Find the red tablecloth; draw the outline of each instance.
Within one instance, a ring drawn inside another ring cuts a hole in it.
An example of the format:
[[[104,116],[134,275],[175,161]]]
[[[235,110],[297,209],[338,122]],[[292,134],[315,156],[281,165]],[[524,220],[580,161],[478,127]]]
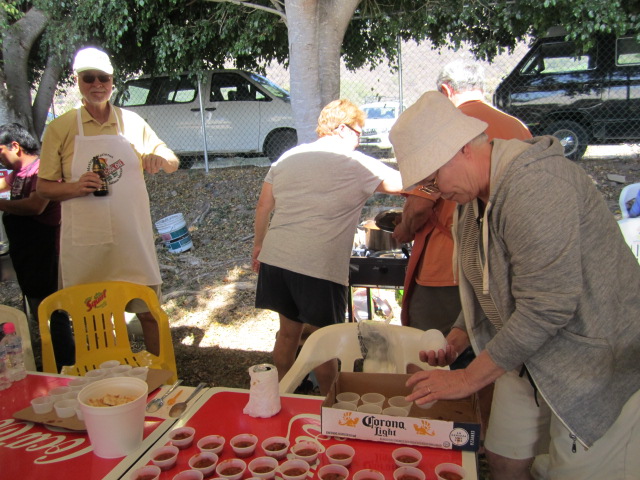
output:
[[[199,452],[195,443],[205,435],[216,434],[224,436],[226,440],[224,448],[219,456],[221,460],[235,457],[229,441],[234,435],[242,433],[254,433],[258,438],[258,446],[254,455],[244,459],[247,464],[255,457],[265,455],[259,445],[263,440],[271,436],[283,436],[289,438],[292,446],[297,440],[307,439],[316,440],[325,448],[336,443],[347,443],[353,446],[357,452],[350,468],[351,474],[363,468],[369,468],[381,471],[387,479],[391,479],[395,465],[391,455],[392,451],[403,445],[357,440],[341,440],[322,436],[320,424],[321,399],[310,397],[294,396],[281,398],[282,410],[276,415],[270,418],[253,418],[243,413],[243,409],[249,398],[248,392],[232,391],[214,391],[203,395],[204,402],[198,410],[179,424],[194,427],[196,431],[194,443],[190,448],[179,451],[177,466],[161,474],[160,479],[170,479],[180,471],[189,469],[188,462],[189,458]],[[413,447],[422,452],[423,459],[419,467],[427,473],[428,480],[435,478],[434,468],[438,463],[449,462],[462,465],[462,452],[418,447]],[[313,478],[317,478],[317,470],[327,462],[324,454],[320,454],[316,464],[312,466]],[[138,467],[151,463],[151,450],[134,467]],[[156,444],[156,448],[169,442],[170,430]],[[243,478],[250,478],[248,470]]]
[[[131,459],[102,459],[94,455],[86,432],[75,432],[50,426],[12,419],[13,413],[29,406],[31,398],[45,394],[53,388],[67,384],[70,379],[62,376],[29,374],[25,379],[15,383],[10,388],[0,392],[0,478],[12,479],[33,478],[52,480],[73,478],[94,479],[102,479],[123,461],[122,470],[126,470],[129,465],[137,460],[138,455]],[[145,439],[161,424],[162,420],[145,421]]]

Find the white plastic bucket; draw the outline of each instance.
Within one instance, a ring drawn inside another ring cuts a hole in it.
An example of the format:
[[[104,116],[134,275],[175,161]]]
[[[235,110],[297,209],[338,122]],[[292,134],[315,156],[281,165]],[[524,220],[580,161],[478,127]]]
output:
[[[164,218],[156,222],[156,227],[165,245],[171,253],[178,253],[186,251],[192,248],[193,246],[192,240],[182,213],[178,213]]]
[[[144,427],[146,401],[148,390],[148,384],[140,379],[129,377],[113,377],[91,383],[83,388],[78,395],[78,401],[95,455],[102,458],[117,458],[125,456],[136,450],[142,444]],[[132,401],[120,405],[99,407],[90,405],[89,400],[103,398],[106,394],[121,395],[132,397]]]

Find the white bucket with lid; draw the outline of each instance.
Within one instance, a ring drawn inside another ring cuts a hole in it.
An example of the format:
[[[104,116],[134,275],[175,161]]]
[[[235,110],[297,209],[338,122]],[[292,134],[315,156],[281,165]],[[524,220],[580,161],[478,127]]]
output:
[[[182,213],[178,213],[164,218],[156,222],[156,227],[165,245],[171,253],[178,253],[186,251],[192,248],[193,246],[192,240]]]

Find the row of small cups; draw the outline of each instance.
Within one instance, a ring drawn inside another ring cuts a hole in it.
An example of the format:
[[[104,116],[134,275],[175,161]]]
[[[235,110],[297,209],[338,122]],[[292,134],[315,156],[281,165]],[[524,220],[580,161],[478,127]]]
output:
[[[56,387],[50,390],[47,395],[39,396],[32,399],[31,404],[33,409],[36,414],[45,414],[50,412],[55,409],[56,415],[60,418],[69,418],[77,415],[80,420],[83,420],[82,414],[77,401],[77,397],[80,390],[88,384],[101,379],[116,376],[130,376],[146,380],[148,372],[148,367],[133,367],[129,365],[120,365],[120,362],[114,360],[102,363],[101,368],[89,371],[84,377],[77,377],[70,380],[67,386],[62,386]]]
[[[379,393],[367,393],[362,395],[352,392],[343,392],[336,395],[336,402],[332,407],[344,410],[358,411],[363,413],[382,414],[393,416],[407,416],[413,403],[406,400],[404,396],[394,396],[388,399],[383,395]],[[389,407],[383,408],[386,400]]]
[[[308,464],[301,460],[294,459],[283,463],[279,468],[281,474],[285,480],[302,480],[306,478],[310,468]],[[318,478],[324,480],[326,475],[331,475],[333,479],[337,474],[346,480],[349,476],[349,472],[346,467],[332,464],[322,466],[318,471]],[[399,480],[409,477],[421,480],[426,480],[426,474],[421,470],[415,467],[398,467],[393,474],[394,480]],[[435,472],[439,480],[447,480],[450,476],[440,476],[444,473],[454,473],[460,478],[464,479],[466,474],[462,468],[455,464],[444,463],[437,466]],[[148,465],[135,471],[131,478],[135,480],[141,479],[156,480],[160,477],[161,470],[158,466]],[[242,470],[235,476],[219,477],[225,479],[235,478],[240,479],[246,470],[246,463],[239,459],[229,459],[222,462],[216,468],[216,473],[220,475],[218,467],[224,465],[222,471],[232,468]],[[192,467],[192,469],[183,471],[174,476],[172,480],[202,480],[209,474]],[[353,480],[385,480],[384,476],[380,471],[369,469],[363,469],[354,473]],[[249,480],[259,480],[273,477],[256,476],[251,467],[252,463],[262,459],[276,460],[269,457],[260,457],[250,462],[249,468],[253,476]],[[192,466],[193,456],[189,464]]]

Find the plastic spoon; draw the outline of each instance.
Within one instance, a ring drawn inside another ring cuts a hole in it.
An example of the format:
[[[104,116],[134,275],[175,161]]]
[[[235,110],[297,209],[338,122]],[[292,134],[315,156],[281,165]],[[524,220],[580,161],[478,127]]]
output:
[[[187,399],[185,401],[177,403],[170,408],[169,415],[171,417],[178,417],[186,410],[188,402],[201,390],[206,387],[206,383],[200,383]]]
[[[156,398],[149,402],[146,407],[146,412],[151,413],[158,411],[164,404],[164,399],[170,395],[183,381],[180,379],[172,385],[166,393],[160,398]]]

